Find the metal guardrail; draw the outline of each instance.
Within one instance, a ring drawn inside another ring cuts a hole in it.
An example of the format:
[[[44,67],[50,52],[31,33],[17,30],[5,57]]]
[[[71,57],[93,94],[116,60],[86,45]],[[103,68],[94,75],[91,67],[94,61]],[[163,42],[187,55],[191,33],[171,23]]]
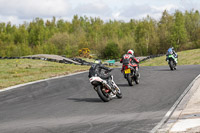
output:
[[[68,59],[59,59],[61,60],[57,59],[50,58],[38,57],[0,57],[0,59],[27,59],[42,60],[47,61],[60,63],[71,64],[82,65],[86,65],[84,64],[79,63],[81,62],[76,62],[70,59],[66,60]]]
[[[46,58],[42,57],[0,57],[0,59],[32,59],[41,60],[54,62],[61,63],[69,64],[84,65],[89,65],[93,64],[92,62],[88,62],[82,59],[78,58],[73,58],[69,59],[65,57],[64,58],[59,60],[59,59]],[[156,55],[152,55],[144,57],[137,57],[139,58],[143,58],[139,60],[141,61],[140,62],[147,60],[151,58],[159,57],[165,55],[163,54],[160,54]],[[107,61],[108,65],[113,65],[117,63],[115,60],[107,60],[106,63]]]
[[[147,60],[151,58],[160,57],[160,56],[164,56],[166,54],[159,54],[157,55],[151,55],[144,58],[139,61],[141,62]]]

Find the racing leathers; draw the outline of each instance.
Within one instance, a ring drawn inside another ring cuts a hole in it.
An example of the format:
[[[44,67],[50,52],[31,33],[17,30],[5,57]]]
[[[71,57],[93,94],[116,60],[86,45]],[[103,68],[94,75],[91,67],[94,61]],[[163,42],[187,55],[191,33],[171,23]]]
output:
[[[173,48],[169,48],[167,51],[166,56],[168,56],[172,50],[172,53],[176,59],[177,57],[178,59],[178,55]],[[167,61],[167,58],[166,59]]]
[[[113,69],[108,68],[110,67],[106,67],[102,64],[94,64],[90,67],[89,72],[88,78],[89,76],[89,78],[93,76],[98,76],[103,79],[110,79],[108,78],[112,76],[108,73],[108,72],[112,70]],[[102,72],[102,69],[106,71],[104,72]]]
[[[178,54],[173,50],[172,51],[175,58],[178,58]]]
[[[128,54],[124,54],[120,61],[120,63],[122,63],[124,64],[122,65],[131,63],[132,65],[135,69],[136,75],[138,75],[139,62],[140,61],[136,59],[134,55]],[[138,64],[136,66],[133,64]],[[123,70],[123,67],[122,68]]]

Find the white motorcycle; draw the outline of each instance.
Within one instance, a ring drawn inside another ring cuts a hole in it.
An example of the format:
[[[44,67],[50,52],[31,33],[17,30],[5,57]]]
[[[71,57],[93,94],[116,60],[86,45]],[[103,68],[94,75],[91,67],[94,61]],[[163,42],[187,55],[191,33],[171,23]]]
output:
[[[90,83],[94,86],[94,90],[98,92],[97,93],[102,100],[102,101],[107,102],[114,98],[114,97],[121,98],[122,98],[122,94],[119,88],[115,83],[113,80],[113,76],[110,77],[112,78],[108,80],[110,81],[107,81],[97,76],[94,76],[89,79]]]

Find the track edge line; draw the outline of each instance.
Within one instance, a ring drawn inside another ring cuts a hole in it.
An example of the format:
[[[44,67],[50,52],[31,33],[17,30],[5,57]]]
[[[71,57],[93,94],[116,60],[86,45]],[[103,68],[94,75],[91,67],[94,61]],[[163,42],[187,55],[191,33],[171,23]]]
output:
[[[165,115],[162,119],[150,132],[151,133],[155,133],[160,127],[164,125],[164,123],[168,122],[167,121],[173,113],[179,104],[183,99],[185,96],[190,90],[197,79],[200,78],[200,73],[189,85],[181,95],[170,109]]]
[[[62,78],[75,75],[81,74],[89,71],[87,70],[88,71],[84,71],[70,74],[66,75],[59,76],[45,79],[38,80],[26,83],[22,84],[15,85],[10,87],[4,88],[0,90],[0,93],[3,92],[14,89],[25,86],[33,84],[38,83],[45,81],[51,80],[55,79]]]

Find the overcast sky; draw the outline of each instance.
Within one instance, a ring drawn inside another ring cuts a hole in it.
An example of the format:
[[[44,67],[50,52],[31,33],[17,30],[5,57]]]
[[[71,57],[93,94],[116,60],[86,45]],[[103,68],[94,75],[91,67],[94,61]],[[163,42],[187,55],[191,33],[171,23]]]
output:
[[[88,17],[92,16],[93,17],[99,17],[105,21],[110,20],[108,19],[115,20],[129,21],[131,19],[141,19],[149,15],[158,20],[161,16],[163,11],[166,10],[170,13],[174,13],[175,10],[179,10],[183,11],[187,10],[189,11],[193,9],[196,10],[200,10],[200,0],[0,0],[0,22],[6,22],[11,21],[12,24],[21,24],[25,21],[29,22],[33,20],[34,18],[39,17],[45,19],[43,20],[50,19],[50,21],[54,15],[58,19],[63,19],[69,21],[72,19],[75,14],[82,16],[86,15]]]

